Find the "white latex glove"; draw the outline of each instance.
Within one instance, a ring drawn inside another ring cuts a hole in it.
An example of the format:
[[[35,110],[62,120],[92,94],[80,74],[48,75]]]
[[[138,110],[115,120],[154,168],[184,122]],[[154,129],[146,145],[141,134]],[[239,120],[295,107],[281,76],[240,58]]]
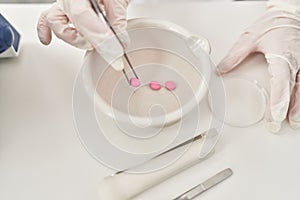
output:
[[[244,32],[225,58],[221,62],[218,67],[219,73],[224,74],[230,71],[240,64],[250,53],[256,52],[260,52],[264,54],[266,59],[269,64],[269,71],[272,77],[270,82],[271,86],[270,101],[265,117],[266,127],[272,132],[277,132],[281,129],[281,124],[287,117],[291,126],[296,129],[300,127],[300,40],[300,0],[272,0],[268,2],[268,9],[265,15],[257,21]]]
[[[110,64],[117,70],[123,69],[123,63],[121,59],[117,59],[119,61],[112,64],[112,62],[123,55],[123,48],[105,22],[99,18],[92,8],[89,0],[57,0],[50,9],[47,10],[42,13],[39,19],[37,27],[39,39],[43,44],[47,45],[51,42],[52,36],[52,31],[57,37],[70,44],[76,47],[89,50],[93,48]],[[104,9],[107,17],[114,28],[117,32],[125,47],[129,44],[129,38],[126,30],[127,22],[126,17],[129,0],[100,0],[99,3]]]

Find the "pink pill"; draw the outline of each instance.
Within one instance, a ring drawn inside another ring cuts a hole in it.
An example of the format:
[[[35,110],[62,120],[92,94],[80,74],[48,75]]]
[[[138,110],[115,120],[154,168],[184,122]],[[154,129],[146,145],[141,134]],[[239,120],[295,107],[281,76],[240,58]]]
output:
[[[153,90],[160,90],[161,88],[161,87],[160,83],[155,81],[151,81],[150,84],[150,88]]]
[[[165,83],[165,87],[166,89],[171,91],[175,89],[176,89],[176,84],[172,81],[166,81]]]
[[[139,79],[135,78],[131,78],[130,81],[130,85],[134,87],[139,87],[140,86],[140,82]]]

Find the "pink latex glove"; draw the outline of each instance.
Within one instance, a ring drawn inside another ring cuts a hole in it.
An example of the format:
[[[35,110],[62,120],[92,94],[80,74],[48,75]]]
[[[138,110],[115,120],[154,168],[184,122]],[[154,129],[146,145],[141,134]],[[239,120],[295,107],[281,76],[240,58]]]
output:
[[[57,0],[52,7],[42,13],[39,19],[37,27],[38,35],[41,42],[46,45],[50,44],[52,37],[52,31],[57,37],[70,44],[76,47],[89,50],[93,48],[110,64],[117,70],[123,69],[123,63],[121,59],[117,59],[117,62],[112,63],[116,58],[120,58],[123,54],[123,48],[104,21],[99,18],[93,10],[89,1],[90,0]],[[114,28],[118,33],[123,44],[126,48],[130,40],[126,31],[127,22],[126,17],[129,0],[100,0],[99,3],[105,11],[107,17]]]
[[[281,129],[281,124],[287,117],[291,126],[296,129],[300,127],[300,40],[300,0],[272,0],[268,2],[268,9],[266,14],[244,32],[225,58],[221,62],[218,67],[219,73],[224,74],[230,71],[240,64],[250,53],[256,52],[260,52],[264,54],[266,59],[269,64],[269,71],[272,77],[270,82],[271,86],[270,101],[269,105],[266,111],[265,120],[266,127],[272,132],[277,132]]]

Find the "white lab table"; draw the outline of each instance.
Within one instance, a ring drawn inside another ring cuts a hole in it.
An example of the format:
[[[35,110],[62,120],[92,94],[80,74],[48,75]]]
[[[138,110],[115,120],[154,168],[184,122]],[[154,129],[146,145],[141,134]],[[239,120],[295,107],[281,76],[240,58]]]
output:
[[[7,200],[57,200],[97,200],[97,185],[103,177],[108,175],[113,171],[95,161],[85,150],[78,139],[72,113],[72,96],[73,84],[81,65],[84,52],[68,45],[55,38],[52,44],[48,47],[41,45],[38,40],[36,33],[36,25],[39,14],[49,6],[32,4],[24,5],[16,5],[0,4],[0,12],[13,23],[22,35],[21,55],[16,59],[0,59],[0,200]],[[225,126],[214,156],[152,189],[142,195],[140,199],[169,199],[204,180],[216,172],[226,167],[231,167],[235,173],[232,177],[220,185],[203,194],[198,198],[203,200],[222,199],[240,200],[267,199],[277,200],[286,199],[299,199],[300,193],[300,134],[285,125],[280,134],[276,135],[267,132],[262,122],[248,128],[236,128]],[[265,8],[264,3],[244,2],[242,3],[173,3],[141,5],[131,5],[129,9],[129,17],[140,17],[145,16],[170,20],[208,38],[212,46],[212,60],[217,64],[243,30],[263,13]],[[250,67],[256,72],[267,76],[267,66],[262,56],[256,54],[241,65],[240,70],[245,70]],[[256,74],[249,74],[254,77],[261,76]]]

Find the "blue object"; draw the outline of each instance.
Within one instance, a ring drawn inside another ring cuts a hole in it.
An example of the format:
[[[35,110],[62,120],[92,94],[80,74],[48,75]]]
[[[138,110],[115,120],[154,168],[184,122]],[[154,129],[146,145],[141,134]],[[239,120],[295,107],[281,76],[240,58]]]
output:
[[[0,13],[0,54],[9,49],[12,45],[14,49],[16,52],[20,49],[19,48],[20,35],[18,32]]]

